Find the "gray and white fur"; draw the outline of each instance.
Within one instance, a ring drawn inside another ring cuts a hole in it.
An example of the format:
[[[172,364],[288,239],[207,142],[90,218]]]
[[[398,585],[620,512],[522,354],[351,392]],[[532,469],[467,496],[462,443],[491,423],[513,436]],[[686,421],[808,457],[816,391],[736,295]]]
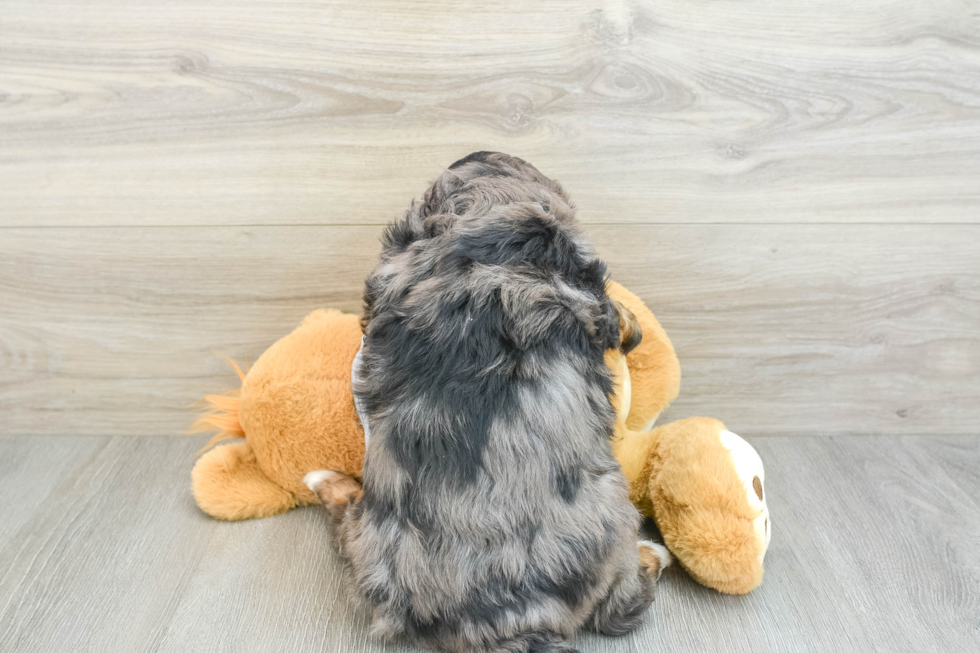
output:
[[[532,653],[572,651],[565,640],[583,625],[608,635],[622,635],[638,627],[651,600],[664,552],[644,542],[638,555],[638,513],[629,500],[626,480],[611,452],[611,382],[603,351],[621,346],[618,308],[605,293],[606,267],[581,232],[564,189],[524,161],[501,153],[476,152],[453,164],[409,210],[385,232],[379,264],[365,284],[363,365],[355,392],[365,407],[372,435],[365,458],[363,493],[343,502],[337,517],[342,550],[351,561],[358,588],[374,608],[374,631],[441,651]]]

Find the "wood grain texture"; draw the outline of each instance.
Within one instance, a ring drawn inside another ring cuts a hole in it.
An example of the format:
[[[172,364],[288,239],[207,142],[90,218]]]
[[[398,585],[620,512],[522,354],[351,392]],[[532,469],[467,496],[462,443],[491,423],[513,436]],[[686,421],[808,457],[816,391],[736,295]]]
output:
[[[980,4],[974,0],[827,0],[789,6],[781,0],[726,2],[587,0],[465,2],[223,0],[207,2],[5,0],[0,24],[0,226],[78,225],[382,224],[392,217],[448,163],[474,149],[499,149],[523,156],[572,188],[586,222],[978,222],[980,216]]]
[[[734,430],[757,435],[806,434],[945,434],[974,432],[980,424],[980,229],[976,226],[744,225],[740,226],[669,226],[593,228],[594,237],[617,279],[639,294],[658,316],[675,345],[682,368],[682,392],[660,421],[699,415],[715,416]]]
[[[236,523],[215,522],[198,511],[189,493],[189,470],[202,438],[82,438],[0,438],[0,570],[0,649],[21,653],[130,651],[135,652],[274,651],[352,653],[383,651],[415,652],[412,647],[376,642],[367,636],[369,611],[348,595],[349,578],[331,545],[327,520],[318,508],[307,508],[264,520]],[[980,437],[763,438],[753,441],[765,461],[773,532],[763,585],[745,597],[724,596],[695,584],[676,566],[665,572],[643,629],[622,640],[583,635],[574,642],[584,653],[669,650],[678,653],[722,650],[737,653],[971,651],[980,646],[980,507],[971,489],[980,485]],[[957,472],[950,474],[942,459],[958,460]]]
[[[682,392],[663,420],[709,414],[745,435],[917,433],[971,433],[980,423],[980,227],[968,225],[878,227],[874,225],[592,225],[588,229],[616,278],[639,294],[656,313],[675,344],[683,368]],[[177,434],[188,427],[190,404],[206,394],[234,387],[238,380],[220,355],[248,364],[316,307],[334,307],[358,313],[363,279],[377,261],[379,227],[288,227],[7,229],[0,243],[0,429],[4,434]]]

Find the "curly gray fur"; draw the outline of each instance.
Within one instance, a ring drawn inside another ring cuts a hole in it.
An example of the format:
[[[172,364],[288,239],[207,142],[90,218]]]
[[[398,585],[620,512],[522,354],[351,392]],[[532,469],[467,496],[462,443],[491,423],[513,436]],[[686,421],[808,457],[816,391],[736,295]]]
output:
[[[629,503],[627,483],[610,450],[613,416],[604,350],[621,345],[617,310],[605,292],[606,269],[578,227],[570,201],[561,187],[524,161],[504,154],[479,152],[454,163],[385,235],[379,264],[366,282],[362,380],[355,390],[366,407],[372,435],[365,460],[363,497],[348,510],[341,525],[343,550],[351,560],[359,588],[374,607],[374,629],[385,636],[401,636],[440,651],[496,651],[514,653],[571,651],[564,640],[583,624],[608,634],[622,634],[638,626],[651,600],[655,579],[640,569],[637,551],[638,511]]]

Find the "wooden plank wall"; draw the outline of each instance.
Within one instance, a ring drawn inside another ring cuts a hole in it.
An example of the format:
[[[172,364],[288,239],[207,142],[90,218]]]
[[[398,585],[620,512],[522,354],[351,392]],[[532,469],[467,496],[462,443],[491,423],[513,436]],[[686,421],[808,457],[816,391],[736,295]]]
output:
[[[566,185],[616,278],[639,293],[657,313],[675,342],[684,370],[682,394],[667,416],[715,415],[744,435],[976,434],[980,429],[980,4],[977,0],[751,1],[730,3],[683,0],[496,2],[177,0],[163,4],[137,0],[4,0],[0,18],[0,434],[178,435],[189,423],[187,404],[236,380],[218,354],[251,361],[309,311],[322,305],[357,311],[361,282],[378,252],[377,235],[450,162],[474,149],[498,149],[524,157]]]

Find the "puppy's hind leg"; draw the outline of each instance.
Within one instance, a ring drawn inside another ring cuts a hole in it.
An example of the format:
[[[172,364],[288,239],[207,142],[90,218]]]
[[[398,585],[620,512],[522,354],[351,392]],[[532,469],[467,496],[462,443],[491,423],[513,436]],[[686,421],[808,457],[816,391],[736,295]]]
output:
[[[638,552],[641,569],[650,577],[655,581],[658,580],[664,569],[672,563],[672,557],[669,551],[665,546],[646,540],[638,541]]]
[[[342,521],[347,509],[362,496],[363,492],[361,485],[356,479],[344,473],[330,470],[318,470],[307,473],[302,480],[318,497],[323,505],[328,509],[335,531]]]
[[[608,595],[595,609],[591,617],[591,626],[599,633],[608,636],[623,636],[638,628],[642,623],[644,614],[653,600],[656,583],[663,569],[671,563],[672,559],[667,549],[662,545],[646,541],[638,541],[639,567],[635,574],[626,574],[615,583]]]

